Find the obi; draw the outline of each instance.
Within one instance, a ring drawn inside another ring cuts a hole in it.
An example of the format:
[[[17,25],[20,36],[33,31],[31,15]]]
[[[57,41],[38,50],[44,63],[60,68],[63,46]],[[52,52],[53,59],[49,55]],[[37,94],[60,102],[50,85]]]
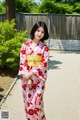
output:
[[[27,55],[27,58],[28,66],[39,66],[42,59],[42,56],[36,55]]]

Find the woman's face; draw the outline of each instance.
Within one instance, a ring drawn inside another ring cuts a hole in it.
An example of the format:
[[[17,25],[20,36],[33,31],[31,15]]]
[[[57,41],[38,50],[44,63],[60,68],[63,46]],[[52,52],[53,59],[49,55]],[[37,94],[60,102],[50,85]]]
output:
[[[45,32],[44,33],[44,28],[43,27],[39,27],[36,31],[34,35],[34,39],[40,41],[40,38],[41,40],[44,36]]]

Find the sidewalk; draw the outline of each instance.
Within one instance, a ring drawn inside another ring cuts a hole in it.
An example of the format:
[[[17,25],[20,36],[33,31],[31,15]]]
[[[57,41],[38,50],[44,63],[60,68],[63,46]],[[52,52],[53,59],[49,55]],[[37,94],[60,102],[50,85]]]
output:
[[[45,111],[47,120],[80,120],[80,53],[64,53],[54,52],[50,52],[49,65],[48,75],[46,83],[46,87],[44,95]],[[24,103],[23,104],[22,92],[21,85],[21,81],[19,78],[16,83],[14,87],[10,93],[10,94],[6,100],[3,104],[1,109],[3,110],[8,109],[6,110],[10,110],[10,120],[25,120]]]

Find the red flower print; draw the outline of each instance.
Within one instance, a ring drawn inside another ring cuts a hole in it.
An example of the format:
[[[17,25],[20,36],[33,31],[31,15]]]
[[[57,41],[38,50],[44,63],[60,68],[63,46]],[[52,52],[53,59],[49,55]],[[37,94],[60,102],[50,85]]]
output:
[[[28,71],[30,67],[28,66],[26,66],[26,68]]]
[[[44,97],[41,97],[41,102],[43,98]]]
[[[30,55],[34,53],[33,49],[30,54]]]
[[[20,65],[23,65],[23,63],[20,63]]]
[[[19,70],[22,71],[23,68],[21,66]]]
[[[44,74],[40,75],[44,78]]]
[[[26,84],[22,85],[22,87],[25,91],[26,89]]]
[[[31,96],[31,94],[28,94],[29,99]]]
[[[39,102],[39,105],[41,105],[41,102]]]
[[[39,75],[41,76],[42,75],[42,71],[39,71]]]
[[[48,52],[48,47],[46,46],[44,50],[47,52]]]
[[[47,71],[48,70],[45,70],[45,74]]]
[[[34,110],[32,109],[30,109],[26,112],[30,115],[33,115],[34,114]]]
[[[35,110],[34,109],[34,114],[38,115],[37,111]]]
[[[40,68],[36,69],[39,71],[40,71]]]
[[[26,42],[23,44],[28,45],[29,45],[29,42]]]
[[[33,89],[36,89],[36,84],[33,84]]]
[[[29,107],[32,103],[31,102],[27,102],[27,106]]]
[[[42,86],[42,90],[44,90],[44,88],[46,87]]]
[[[39,108],[35,108],[34,113],[34,114],[38,115],[38,113],[37,113],[40,109]]]
[[[43,63],[45,61],[44,57],[41,62]]]
[[[37,96],[40,97],[42,95],[38,93],[37,92]]]
[[[35,109],[38,113],[39,109],[39,108],[35,108]]]
[[[43,120],[45,117],[45,115],[43,115],[42,118]]]
[[[45,68],[47,66],[47,62],[45,62],[44,65]]]
[[[31,44],[34,42],[30,41],[28,42]]]
[[[24,54],[26,53],[26,50],[21,50],[21,53]]]
[[[43,56],[41,55],[43,54],[39,53],[36,55]]]
[[[27,120],[32,120],[29,118],[27,118]]]
[[[27,60],[25,60],[25,63],[27,63]]]
[[[27,63],[25,61],[24,66],[27,66]]]

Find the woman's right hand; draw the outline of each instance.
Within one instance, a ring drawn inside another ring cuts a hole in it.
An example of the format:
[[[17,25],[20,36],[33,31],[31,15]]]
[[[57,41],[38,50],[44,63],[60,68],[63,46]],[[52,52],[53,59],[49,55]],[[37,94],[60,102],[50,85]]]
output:
[[[32,86],[32,80],[30,78],[27,83],[28,86],[31,90]]]

